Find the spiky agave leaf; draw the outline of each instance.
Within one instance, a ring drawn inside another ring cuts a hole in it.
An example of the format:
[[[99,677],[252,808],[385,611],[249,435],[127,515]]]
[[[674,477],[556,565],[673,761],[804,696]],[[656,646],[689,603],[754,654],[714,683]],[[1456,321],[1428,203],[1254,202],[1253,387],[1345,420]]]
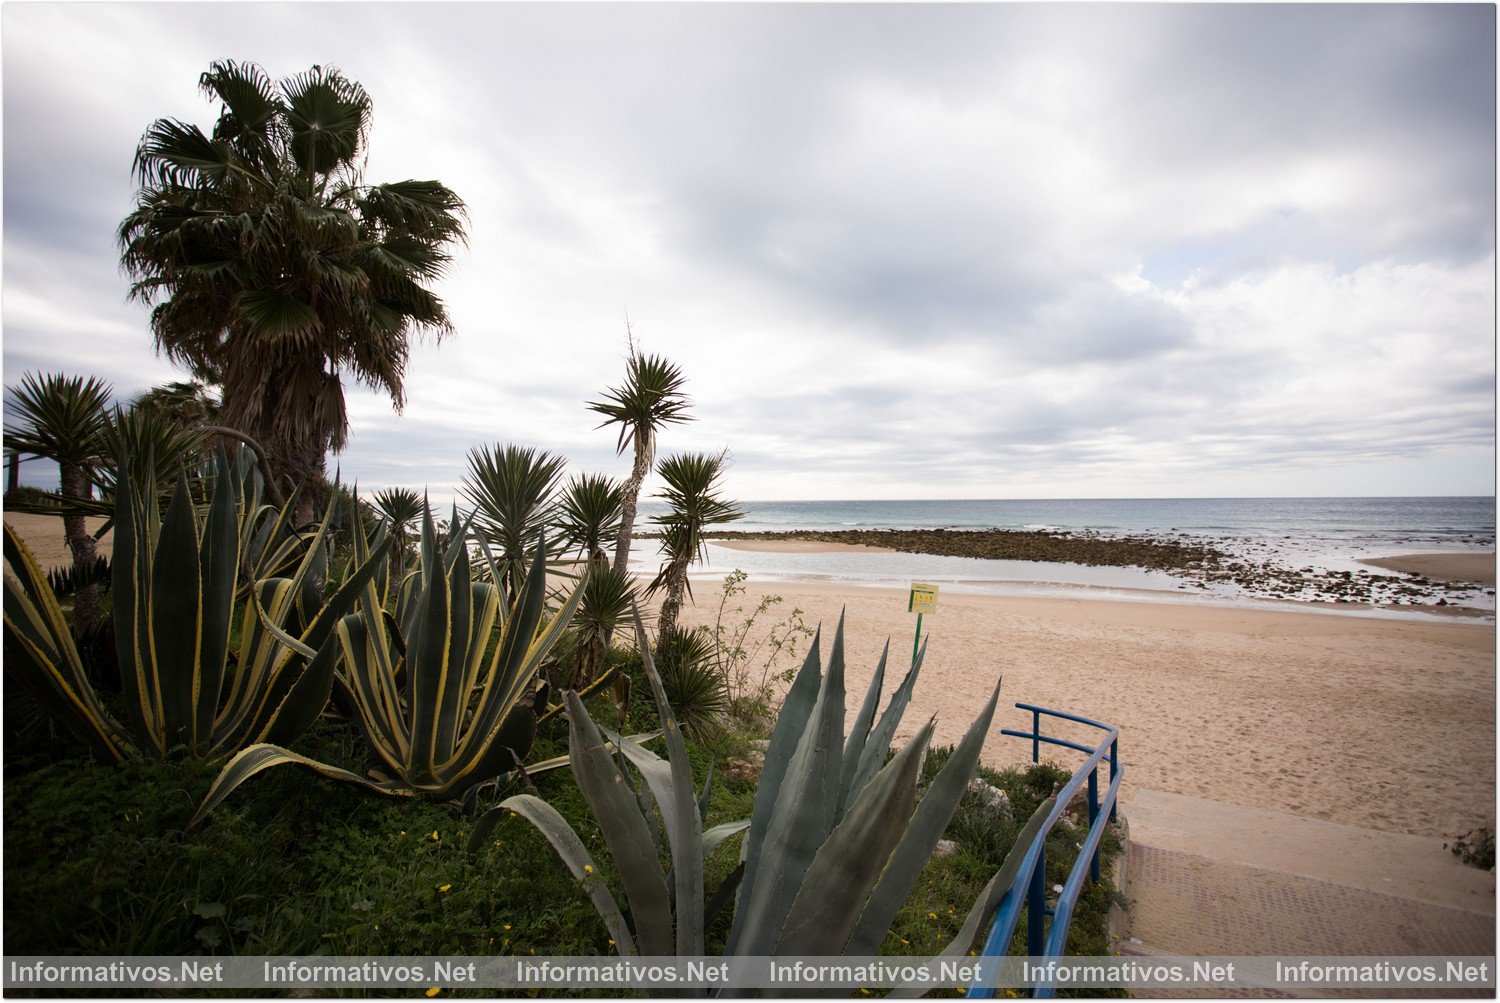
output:
[[[5,667],[7,676],[17,679],[35,695],[42,706],[61,719],[70,732],[96,756],[107,761],[122,761],[138,752],[129,728],[110,714],[91,685],[63,611],[34,556],[10,524],[4,524],[4,556],[12,572],[4,576],[4,603]]]
[[[335,688],[340,705],[351,710],[388,780],[372,783],[356,777],[353,781],[383,792],[448,801],[520,765],[534,739],[536,723],[535,690],[539,666],[566,629],[581,597],[576,589],[543,625],[547,567],[543,549],[536,553],[518,596],[506,615],[497,586],[473,579],[462,526],[446,546],[440,546],[431,510],[424,507],[419,569],[402,584],[403,616],[392,617],[385,608],[385,587],[374,573],[357,581],[362,609],[341,618],[331,631],[340,654]],[[316,767],[267,744],[250,765],[224,772],[198,813],[199,819],[254,773],[271,766],[296,762],[333,779],[350,780],[344,771]],[[354,527],[354,554],[374,557],[361,527]]]

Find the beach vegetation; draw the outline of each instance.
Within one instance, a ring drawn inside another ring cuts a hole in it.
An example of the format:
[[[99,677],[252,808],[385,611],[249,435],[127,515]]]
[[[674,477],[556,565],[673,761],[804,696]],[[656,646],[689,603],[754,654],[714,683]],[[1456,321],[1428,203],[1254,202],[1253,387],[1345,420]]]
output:
[[[423,514],[424,508],[423,496],[413,489],[393,487],[376,492],[372,497],[372,509],[386,521],[394,541],[391,551],[391,575],[397,587],[403,579],[406,560],[410,550],[411,531]]]
[[[544,835],[598,912],[617,954],[703,954],[706,929],[723,910],[731,916],[722,952],[729,955],[876,953],[916,885],[970,780],[996,707],[998,686],[977,720],[916,797],[933,721],[901,748],[887,752],[920,671],[920,654],[877,720],[886,659],[879,664],[849,733],[846,737],[842,621],[834,636],[826,673],[816,640],[781,707],[748,817],[705,829],[712,776],[698,793],[682,730],[655,666],[643,625],[637,620],[636,635],[666,743],[666,760],[636,742],[597,727],[581,700],[566,693],[573,774],[608,847],[630,920],[577,832],[556,809],[532,793],[512,796],[481,818],[470,844],[481,847],[506,811],[522,816]],[[974,902],[956,936],[937,954],[964,955],[1015,875],[1021,855],[1012,851]],[[721,842],[744,833],[739,865],[711,892],[705,884],[706,861]],[[1042,801],[1019,835],[1018,847],[1035,834],[1053,801]],[[665,870],[659,855],[664,842],[672,865]],[[622,784],[635,768],[641,780]]]
[[[310,798],[307,774],[272,770],[219,806],[207,824],[187,827],[219,765],[180,756],[103,765],[40,740],[6,744],[6,937],[13,952],[34,954],[249,955],[604,955],[616,950],[595,908],[539,830],[521,817],[502,816],[477,847],[470,842],[481,802],[371,797],[355,785],[329,784]],[[986,886],[999,864],[961,848],[929,858],[879,951],[883,954],[935,954],[957,934],[965,908]],[[704,830],[751,816],[758,783],[725,769],[730,759],[750,755],[752,735],[727,726],[685,743],[696,790],[710,789]],[[524,788],[549,803],[573,827],[619,902],[620,880],[602,833],[569,770],[507,780],[494,800]],[[614,683],[584,700],[595,721],[620,721],[617,690],[626,689],[626,716],[633,731],[655,729],[658,718],[638,650],[617,645],[606,656]],[[361,775],[381,767],[353,719],[323,717],[291,746],[300,754]],[[1087,885],[1070,928],[1069,951],[1101,955],[1108,898]],[[1034,769],[994,772],[981,767],[975,772],[1007,791],[1017,815],[1040,802],[1024,779]],[[534,758],[553,758],[567,751],[567,720],[558,714],[540,725]],[[731,841],[705,857],[704,887],[717,890],[739,864]],[[728,904],[705,924],[705,953],[722,953],[732,919]],[[1077,850],[1049,843],[1049,881],[1061,879]],[[946,761],[947,750],[932,749],[920,783],[922,791]],[[1106,864],[1117,845],[1106,836]],[[1092,930],[1097,940],[1073,938]]]
[[[589,563],[582,580],[582,596],[569,633],[560,644],[552,680],[556,689],[585,689],[601,678],[605,671],[609,640],[615,631],[627,625],[638,597],[634,580],[602,561]]]
[[[199,379],[171,381],[154,386],[135,397],[131,403],[131,409],[156,413],[188,429],[220,424],[222,406],[217,389]]]
[[[130,296],[151,306],[151,329],[157,348],[199,380],[223,387],[221,419],[263,445],[275,479],[303,485],[298,523],[310,520],[323,477],[325,453],[343,449],[349,432],[342,375],[387,394],[398,411],[405,400],[405,365],[414,337],[445,335],[451,327],[445,304],[429,288],[449,264],[449,247],[465,238],[465,205],[453,191],[434,179],[365,184],[363,175],[374,103],[361,86],[334,68],[318,66],[277,82],[256,64],[218,61],[199,77],[200,90],[220,107],[212,129],[165,117],[148,125],[135,154],[136,205],[118,227],[123,267],[133,281]]]
[[[653,523],[660,527],[664,562],[647,589],[648,594],[662,593],[657,626],[657,653],[663,656],[677,629],[677,620],[684,600],[690,593],[688,571],[692,564],[706,557],[707,530],[741,518],[746,514],[721,494],[721,479],[727,467],[727,453],[716,454],[694,453],[673,454],[662,461],[658,471],[665,484],[659,495],[669,506],[666,514],[654,518]]]
[[[557,526],[565,542],[593,565],[609,564],[605,549],[617,540],[623,520],[623,486],[610,478],[596,474],[583,474],[570,479],[559,498],[557,509]]]
[[[159,508],[153,470],[147,469],[140,484],[123,458],[115,492],[112,614],[121,686],[120,708],[112,709],[92,685],[56,597],[33,556],[9,524],[5,526],[5,558],[12,572],[5,579],[4,626],[7,677],[14,675],[95,755],[107,761],[164,756],[181,749],[194,758],[221,755],[264,741],[291,741],[311,724],[328,700],[337,652],[332,640],[335,624],[350,608],[384,556],[385,544],[349,571],[330,595],[324,595],[326,515],[288,577],[257,577],[240,587],[247,541],[266,543],[255,523],[263,514],[251,503],[226,454],[220,453],[206,514],[200,520],[185,477],[179,477],[164,515]],[[242,621],[236,632],[232,618],[243,590]]]
[[[535,741],[538,717],[546,709],[546,691],[536,686],[541,663],[566,630],[583,593],[578,586],[548,618],[546,546],[538,547],[514,600],[507,603],[497,582],[501,576],[486,546],[482,551],[493,580],[475,580],[464,526],[456,529],[446,547],[440,547],[430,508],[424,508],[419,564],[404,581],[394,586],[389,576],[370,572],[359,581],[359,611],[343,617],[332,631],[339,660],[332,684],[335,701],[355,720],[379,765],[367,776],[304,756],[269,741],[247,747],[225,765],[193,820],[199,821],[249,777],[276,766],[294,764],[325,777],[385,794],[449,801],[523,764]],[[354,525],[354,559],[363,568],[383,555],[389,539],[372,544],[358,524]]]
[[[660,657],[657,666],[666,696],[679,722],[689,731],[698,732],[716,725],[729,707],[723,679],[715,663],[715,639],[706,628],[677,631]]]
[[[729,712],[744,723],[770,722],[779,703],[779,694],[784,684],[790,683],[796,672],[795,658],[800,647],[814,636],[816,630],[808,624],[800,607],[782,611],[783,597],[765,592],[751,606],[746,603],[748,573],[736,568],[723,579],[711,629],[714,639],[712,654],[716,670],[722,680]]]
[[[529,561],[540,545],[555,516],[557,488],[567,461],[546,451],[518,445],[498,443],[469,450],[463,497],[474,506],[474,533],[493,549],[499,576],[495,581],[508,600],[514,600],[523,581]],[[548,556],[554,562],[561,549],[560,535],[554,535]]]
[[[59,464],[59,500],[73,505],[62,512],[64,536],[71,554],[75,579],[81,581],[92,573],[96,562],[96,540],[77,504],[92,497],[106,447],[111,385],[93,376],[26,373],[10,391],[4,433],[4,448],[20,454],[46,458]],[[79,588],[74,596],[75,623],[80,634],[93,630],[99,622],[99,593],[92,583]]]
[[[1462,835],[1453,838],[1451,844],[1445,842],[1444,846],[1464,864],[1486,870],[1493,871],[1495,867],[1495,831],[1493,827],[1485,826],[1471,830]]]
[[[632,338],[629,347],[625,380],[620,386],[607,388],[600,401],[588,402],[588,408],[604,417],[600,427],[617,426],[617,455],[632,449],[632,469],[621,489],[621,519],[615,543],[613,566],[619,572],[626,573],[641,487],[655,460],[658,436],[665,425],[689,421],[690,399],[685,392],[686,378],[678,367],[662,356],[642,354]]]

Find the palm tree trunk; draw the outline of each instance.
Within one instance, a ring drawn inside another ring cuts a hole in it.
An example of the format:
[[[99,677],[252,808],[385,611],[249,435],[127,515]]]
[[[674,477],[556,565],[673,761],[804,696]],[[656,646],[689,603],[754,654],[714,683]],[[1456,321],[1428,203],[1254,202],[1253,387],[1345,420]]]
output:
[[[633,530],[637,512],[639,491],[650,467],[649,445],[638,431],[634,441],[635,445],[634,461],[630,476],[621,489],[622,521],[615,548],[614,571],[624,575],[627,570]]]
[[[80,581],[85,574],[91,573],[96,560],[96,541],[88,529],[86,519],[82,514],[68,514],[63,517],[65,539],[72,554],[74,574]],[[80,635],[95,628],[99,620],[99,598],[96,586],[91,584],[76,591],[74,599],[75,631]],[[66,498],[82,500],[88,497],[90,492],[89,479],[81,466],[64,463],[60,467],[62,493]]]
[[[658,659],[664,658],[672,639],[677,631],[677,624],[686,590],[687,564],[673,565],[670,571],[666,592],[658,615],[657,646],[656,655]]]

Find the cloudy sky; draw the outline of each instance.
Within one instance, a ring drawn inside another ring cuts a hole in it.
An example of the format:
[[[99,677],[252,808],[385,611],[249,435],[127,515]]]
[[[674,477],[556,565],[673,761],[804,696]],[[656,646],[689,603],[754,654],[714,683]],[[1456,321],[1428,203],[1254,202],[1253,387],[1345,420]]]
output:
[[[333,64],[363,84],[376,102],[367,180],[439,177],[468,202],[472,238],[441,285],[457,334],[413,352],[405,414],[370,394],[352,393],[353,445],[337,462],[364,486],[414,485],[448,495],[473,444],[514,440],[564,453],[578,470],[627,471],[583,404],[622,375],[627,315],[645,350],[667,354],[688,373],[697,420],[664,436],[664,450],[731,450],[730,492],[740,498],[1086,497],[1493,493],[1495,452],[1495,11],[1493,6],[602,5],[6,5],[3,10],[4,380],[29,370],[93,371],[124,396],[177,375],[151,348],[145,308],[127,302],[112,232],[132,204],[131,156],[143,129],[158,116],[212,123],[195,81],[212,59],[256,60],[275,77]]]

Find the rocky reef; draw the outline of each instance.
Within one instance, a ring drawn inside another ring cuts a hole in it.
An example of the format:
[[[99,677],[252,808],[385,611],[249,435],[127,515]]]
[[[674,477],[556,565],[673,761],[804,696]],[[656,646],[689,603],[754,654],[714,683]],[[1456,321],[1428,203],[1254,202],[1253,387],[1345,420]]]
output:
[[[1341,604],[1454,607],[1464,605],[1478,595],[1495,593],[1471,584],[1442,582],[1419,576],[1378,571],[1338,571],[1288,564],[1277,554],[1250,546],[1230,551],[1227,542],[1178,537],[1103,534],[1092,531],[1051,531],[999,529],[957,530],[917,529],[756,532],[716,531],[712,538],[726,540],[793,540],[880,547],[903,552],[959,557],[1145,568],[1165,572],[1185,580],[1178,588],[1237,593],[1252,597]]]

